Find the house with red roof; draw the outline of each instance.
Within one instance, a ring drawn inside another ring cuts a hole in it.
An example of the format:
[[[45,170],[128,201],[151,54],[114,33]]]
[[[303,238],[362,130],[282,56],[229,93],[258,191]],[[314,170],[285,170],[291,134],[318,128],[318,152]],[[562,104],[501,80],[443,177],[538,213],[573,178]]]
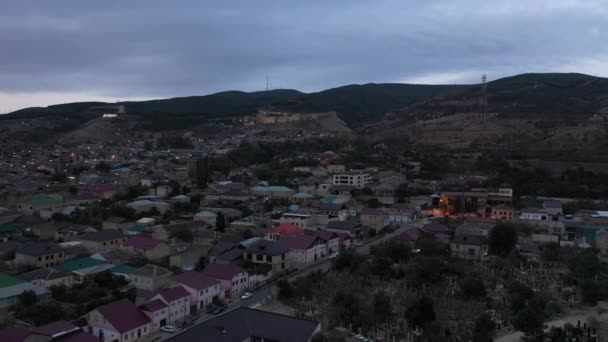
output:
[[[281,236],[277,243],[290,250],[291,266],[298,268],[314,262],[326,255],[327,251],[327,246],[324,240],[314,235],[293,235],[289,236]]]
[[[304,234],[304,229],[297,226],[293,224],[288,222],[284,222],[279,225],[278,226],[268,230],[267,234],[267,238],[271,240],[278,240],[280,236],[284,236],[299,235]]]
[[[250,287],[249,278],[249,274],[241,268],[232,264],[209,263],[201,273],[205,276],[215,279],[219,281],[226,297],[230,297],[233,295],[238,294]]]
[[[99,307],[91,311],[85,315],[88,325],[88,332],[97,337],[103,342],[117,341],[118,342],[131,342],[148,335],[152,332],[151,319],[145,314],[133,303],[127,299],[123,299]]]
[[[199,310],[218,300],[222,300],[225,298],[224,293],[221,288],[221,283],[216,279],[206,276],[199,272],[191,271],[172,276],[172,280],[176,285],[180,285],[184,287],[190,295],[191,311]]]
[[[382,209],[376,208],[363,208],[360,212],[360,221],[363,226],[369,229],[373,229],[377,232],[381,230],[388,225],[388,218]]]
[[[169,309],[168,305],[158,298],[154,300],[150,300],[143,304],[138,307],[142,312],[148,316],[151,321],[151,326],[153,331],[157,331],[163,326],[167,325],[169,321]]]
[[[168,323],[173,325],[178,322],[183,322],[190,314],[191,301],[190,294],[183,286],[177,286],[172,288],[168,288],[163,290],[152,298],[152,300],[161,300],[168,308]]]
[[[155,260],[164,258],[170,255],[171,251],[169,245],[162,241],[147,236],[141,235],[134,235],[130,237],[122,247],[127,248],[139,253],[146,258],[150,260]]]

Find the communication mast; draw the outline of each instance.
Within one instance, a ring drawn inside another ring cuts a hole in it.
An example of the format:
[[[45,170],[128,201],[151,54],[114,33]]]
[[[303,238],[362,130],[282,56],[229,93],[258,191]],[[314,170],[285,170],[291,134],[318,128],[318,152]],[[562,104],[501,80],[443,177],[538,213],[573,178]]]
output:
[[[487,85],[486,80],[487,82],[487,78],[486,74],[483,74],[481,80],[481,84],[480,105],[480,112],[486,115],[487,111]]]

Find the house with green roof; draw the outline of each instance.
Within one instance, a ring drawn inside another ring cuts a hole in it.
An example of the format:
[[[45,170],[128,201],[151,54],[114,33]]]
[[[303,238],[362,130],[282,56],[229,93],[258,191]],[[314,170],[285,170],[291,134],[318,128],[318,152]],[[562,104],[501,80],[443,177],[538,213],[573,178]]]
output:
[[[20,201],[17,205],[17,210],[28,214],[32,214],[37,213],[42,210],[55,208],[61,206],[63,202],[63,197],[56,195],[35,195],[26,197]]]
[[[96,274],[112,269],[115,266],[102,260],[95,259],[90,257],[84,257],[86,258],[73,259],[55,266],[54,268],[74,274],[75,282],[81,282],[88,278],[93,276]]]
[[[0,224],[0,242],[5,242],[9,240],[19,240],[22,236],[22,230],[20,227],[10,224]]]
[[[10,312],[11,308],[18,304],[18,296],[25,291],[31,290],[36,294],[39,302],[45,301],[51,299],[51,293],[46,288],[39,286],[33,284],[11,276],[5,273],[0,273],[0,317],[5,317]]]

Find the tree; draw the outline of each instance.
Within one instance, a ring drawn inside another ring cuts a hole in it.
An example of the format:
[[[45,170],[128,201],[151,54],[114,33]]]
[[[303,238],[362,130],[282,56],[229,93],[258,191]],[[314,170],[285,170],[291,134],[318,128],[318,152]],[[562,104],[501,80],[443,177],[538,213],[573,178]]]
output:
[[[294,294],[294,290],[292,286],[287,280],[282,279],[276,283],[279,290],[278,295],[279,300],[285,300],[293,298]]]
[[[409,306],[406,312],[406,317],[411,324],[412,327],[420,327],[422,328],[428,323],[435,320],[435,316],[434,305],[433,300],[427,296],[423,296],[415,301],[412,305]]]
[[[543,331],[543,313],[542,309],[535,305],[531,303],[520,310],[515,315],[513,324],[515,328],[523,332],[530,337],[537,337],[542,335]]]
[[[209,161],[208,157],[204,157],[206,158],[201,158],[197,159],[195,172],[196,178],[196,182],[200,190],[201,189],[206,189],[207,185],[209,181]]]
[[[482,280],[471,277],[466,277],[461,286],[462,295],[466,299],[478,299],[486,297],[486,289],[484,284]]]
[[[492,342],[494,335],[496,327],[495,323],[488,314],[483,314],[479,316],[475,322],[474,330],[472,338],[472,342]]]
[[[367,199],[366,206],[370,208],[379,208],[381,204],[379,200],[376,198],[372,198],[368,200]]]
[[[391,315],[391,305],[390,298],[386,292],[382,291],[376,293],[374,297],[373,307],[374,317],[380,322],[385,322],[390,319]]]
[[[172,238],[176,238],[182,241],[187,242],[192,242],[194,237],[192,232],[189,228],[185,227],[181,227],[183,228],[176,229],[172,231],[171,236]]]
[[[25,307],[30,307],[37,303],[38,299],[35,292],[32,290],[26,290],[17,296],[17,297],[19,304]]]
[[[206,257],[204,256],[200,256],[196,266],[196,270],[198,271],[202,271],[206,266],[208,263],[208,261]]]
[[[175,212],[172,210],[166,210],[163,214],[161,218],[161,224],[169,224],[175,217]]]
[[[491,254],[500,256],[504,257],[508,256],[511,251],[515,246],[517,242],[518,238],[518,234],[517,230],[513,225],[506,223],[501,222],[496,225],[491,231],[489,237],[489,250]]]
[[[217,213],[216,220],[216,230],[219,232],[224,232],[226,227],[226,223],[224,215],[221,211]]]

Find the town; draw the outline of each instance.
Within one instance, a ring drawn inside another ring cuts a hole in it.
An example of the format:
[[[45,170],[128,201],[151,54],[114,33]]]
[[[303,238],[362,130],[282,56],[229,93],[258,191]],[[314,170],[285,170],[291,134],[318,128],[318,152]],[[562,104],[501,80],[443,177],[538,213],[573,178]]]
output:
[[[33,145],[26,150],[3,149],[0,172],[0,268],[0,316],[5,327],[0,332],[1,341],[244,341],[415,341],[422,336],[447,341],[462,337],[485,342],[497,337],[516,342],[522,334],[538,337],[544,333],[608,338],[607,278],[596,276],[608,263],[608,203],[583,197],[540,196],[525,183],[507,184],[492,171],[452,173],[415,153],[382,144],[364,146],[355,139],[307,131],[260,131],[256,134],[199,138],[188,132],[131,135],[119,139],[75,144]],[[125,108],[102,108],[100,120],[120,120]],[[545,322],[565,317],[568,326],[548,326]],[[274,125],[264,112],[257,125]],[[568,170],[564,173],[594,178],[581,170]],[[255,133],[256,123],[249,123],[248,130]]]

